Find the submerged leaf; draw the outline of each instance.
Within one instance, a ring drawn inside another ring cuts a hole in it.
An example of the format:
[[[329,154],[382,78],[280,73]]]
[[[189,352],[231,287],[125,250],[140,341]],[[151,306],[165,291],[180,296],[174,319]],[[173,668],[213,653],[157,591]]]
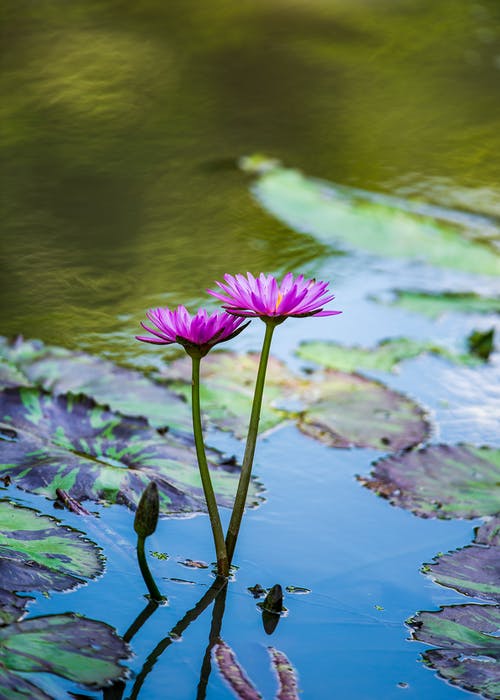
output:
[[[99,575],[103,568],[103,561],[99,550],[95,544],[84,537],[82,533],[69,527],[60,525],[56,519],[43,515],[32,509],[15,505],[7,501],[0,501],[0,587],[11,591],[52,590],[67,590]]]
[[[16,440],[3,440],[0,467],[0,475],[8,473],[16,486],[55,499],[57,489],[62,489],[78,501],[90,500],[124,504],[134,510],[143,491],[151,480],[158,484],[161,514],[176,514],[205,511],[206,506],[192,441],[167,433],[164,437],[149,426],[145,419],[125,417],[97,404],[87,397],[68,395],[51,396],[36,388],[7,389],[0,393],[0,439],[2,430],[16,431]],[[233,464],[223,464],[219,454],[211,451],[209,464],[219,504],[228,506],[232,504],[238,478],[238,468]],[[257,504],[258,486],[252,482],[248,506]]]
[[[390,372],[394,372],[402,361],[414,358],[426,353],[440,356],[453,363],[474,366],[480,364],[477,359],[469,355],[456,355],[441,347],[427,341],[419,341],[407,338],[391,338],[380,341],[374,348],[350,347],[332,342],[312,341],[301,344],[296,354],[303,359],[312,361],[323,366],[348,372],[360,370],[370,370]]]
[[[500,314],[500,297],[484,297],[472,292],[449,292],[433,293],[410,290],[393,290],[394,298],[390,303],[411,312],[423,314],[433,318],[437,318],[446,313],[477,314]]]
[[[424,662],[437,671],[439,675],[453,684],[470,691],[479,693],[487,698],[498,698],[500,694],[500,639],[495,635],[500,627],[500,607],[492,605],[484,605],[469,604],[446,607],[436,612],[421,612],[408,622],[414,639],[440,647],[425,652],[423,656]]]
[[[25,341],[20,339],[10,342],[4,338],[0,338],[0,357],[4,359],[4,371],[0,362],[0,386],[36,385],[54,394],[81,393],[91,397],[97,402],[126,415],[146,417],[153,427],[164,427],[187,432],[191,432],[191,417],[188,405],[175,393],[153,382],[137,371],[127,369],[96,356],[77,351],[71,351],[64,348],[47,346],[36,340]],[[13,374],[13,367],[17,373]]]
[[[23,679],[18,673],[33,672],[51,673],[76,682],[97,688],[102,687],[124,677],[126,670],[119,662],[129,657],[128,647],[110,626],[102,622],[68,613],[60,615],[52,615],[32,618],[0,628],[0,696],[8,698],[43,698],[47,697],[39,688]],[[19,695],[12,694],[12,688],[19,689]]]
[[[454,446],[441,444],[428,446],[418,451],[408,451],[401,454],[385,458],[376,462],[370,478],[360,478],[361,483],[396,505],[411,511],[420,517],[457,518],[472,518],[496,514],[499,510],[500,496],[500,450],[487,447],[479,447],[463,444]]]
[[[419,213],[407,201],[391,197],[337,185],[307,177],[297,171],[275,166],[262,174],[257,180],[252,189],[254,196],[266,210],[297,232],[310,234],[322,243],[366,251],[375,255],[421,261],[439,267],[451,268],[466,272],[495,276],[500,273],[500,259],[493,247],[480,241],[467,239],[465,230],[455,223]]]
[[[214,659],[221,674],[235,695],[240,700],[262,700],[262,696],[253,685],[246,675],[244,669],[240,666],[232,649],[222,639],[214,647]]]

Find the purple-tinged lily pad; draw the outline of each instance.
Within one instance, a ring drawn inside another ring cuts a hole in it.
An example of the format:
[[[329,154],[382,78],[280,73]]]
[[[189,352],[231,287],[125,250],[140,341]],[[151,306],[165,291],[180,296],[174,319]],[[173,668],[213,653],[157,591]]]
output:
[[[426,664],[438,672],[440,676],[453,684],[470,691],[480,693],[483,697],[497,699],[500,695],[500,639],[495,635],[500,627],[500,607],[493,605],[484,605],[468,604],[447,607],[435,612],[421,612],[408,621],[414,639],[440,647],[424,652],[423,659]]]
[[[8,436],[2,443],[0,475],[8,474],[17,487],[55,499],[59,488],[79,502],[90,500],[124,504],[134,510],[142,493],[150,481],[156,481],[159,490],[161,513],[170,515],[205,511],[205,502],[192,441],[169,433],[162,435],[150,427],[146,419],[125,417],[97,404],[86,396],[63,395],[53,396],[34,388],[13,388],[0,392],[0,438]],[[234,464],[223,464],[219,454],[212,451],[209,456],[212,479],[219,504],[228,506],[232,504],[239,474]],[[257,504],[258,487],[253,481],[248,506]]]
[[[421,517],[454,518],[473,518],[496,514],[499,510],[500,496],[500,450],[487,447],[477,447],[465,444],[449,445],[440,444],[428,446],[416,451],[408,451],[376,461],[370,478],[359,478],[362,484],[388,500],[393,504],[406,509]]]
[[[420,443],[428,436],[429,428],[422,409],[409,399],[379,383],[357,375],[327,370],[315,373],[306,378],[296,376],[289,371],[285,364],[274,358],[270,358],[267,374],[260,427],[262,431],[277,427],[287,421],[296,421],[303,432],[333,447],[353,446],[397,450]],[[241,355],[224,352],[213,353],[202,361],[202,378],[201,399],[202,405],[214,427],[233,431],[239,437],[246,436],[259,358],[257,354]],[[178,391],[184,391],[187,399],[190,391],[190,363],[183,359],[172,363],[164,375]]]
[[[314,375],[308,387],[307,398],[307,407],[299,419],[298,426],[305,433],[333,447],[368,447],[388,451],[395,451],[419,444],[428,437],[430,428],[422,408],[403,395],[386,387],[380,383],[355,374],[347,374],[333,370],[326,370]]]
[[[92,579],[103,572],[103,558],[97,546],[80,532],[69,527],[60,525],[58,520],[49,516],[41,515],[33,509],[15,505],[7,501],[0,501],[0,588],[12,591],[54,590],[59,591],[68,590],[84,583],[86,579]]]
[[[26,611],[26,605],[34,599],[20,596],[8,590],[0,588],[0,627],[13,622],[16,622],[22,618]],[[1,582],[5,584],[5,581]]]
[[[487,519],[480,527],[476,529],[474,543],[482,545],[487,545],[496,547],[500,547],[500,516]]]
[[[500,547],[488,547],[484,548],[474,544],[469,546],[441,556],[437,557],[432,564],[424,565],[423,571],[431,576],[435,582],[469,596],[493,601],[500,602]]]
[[[150,380],[138,371],[127,369],[94,355],[52,346],[46,346],[40,341],[19,339],[12,341],[0,337],[0,356],[4,361],[0,366],[0,386],[11,386],[36,385],[54,394],[82,393],[107,406],[125,415],[146,417],[153,427],[167,427],[171,429],[190,432],[192,428],[191,415],[188,405],[179,395]]]
[[[233,651],[222,639],[214,647],[214,659],[221,674],[236,697],[240,700],[262,700],[262,696],[253,685],[247,676],[244,670],[239,664]]]
[[[284,653],[270,646],[268,649],[271,659],[272,665],[277,675],[279,686],[276,696],[276,700],[299,700],[298,687],[296,671]]]
[[[67,613],[59,615],[37,617],[10,624],[0,628],[0,698],[50,700],[49,696],[32,681],[25,680],[19,673],[51,673],[93,688],[101,688],[123,678],[126,674],[126,668],[119,663],[129,657],[129,649],[113,628],[102,622]]]

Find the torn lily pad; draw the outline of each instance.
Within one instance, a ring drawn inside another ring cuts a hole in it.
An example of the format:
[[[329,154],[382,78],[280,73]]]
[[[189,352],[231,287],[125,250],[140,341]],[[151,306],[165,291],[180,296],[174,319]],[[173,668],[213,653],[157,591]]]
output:
[[[425,416],[424,410],[404,395],[390,389],[380,383],[355,374],[347,374],[333,370],[326,370],[315,375],[308,388],[307,398],[308,402],[307,408],[300,416],[298,426],[301,431],[333,447],[369,447],[386,451],[395,451],[407,448],[418,444],[427,438],[430,428]]]
[[[82,533],[69,527],[60,525],[56,519],[49,516],[39,514],[36,510],[16,505],[8,501],[0,501],[0,587],[9,591],[26,591],[69,590],[101,574],[103,569],[103,559],[99,549],[93,542],[84,537]]]
[[[422,658],[426,664],[438,672],[441,677],[463,689],[478,693],[487,698],[498,698],[500,694],[500,640],[496,635],[500,625],[500,607],[493,605],[484,605],[469,604],[445,607],[435,612],[422,612],[408,621],[413,639],[437,646],[439,648],[425,651]]]
[[[54,394],[82,393],[93,398],[96,402],[105,405],[125,415],[145,417],[155,428],[166,427],[176,430],[190,432],[192,428],[190,409],[181,397],[167,388],[152,381],[139,372],[121,367],[109,361],[87,353],[68,350],[64,348],[44,345],[41,341],[17,339],[12,341],[0,337],[0,357],[3,361],[0,365],[0,386],[36,385]]]
[[[434,266],[454,269],[464,272],[495,276],[500,274],[500,257],[493,246],[476,239],[477,231],[468,239],[468,229],[448,220],[422,212],[408,201],[393,197],[337,185],[305,176],[298,171],[277,166],[261,172],[251,191],[264,209],[297,232],[309,234],[322,243],[351,250],[361,250],[379,256],[421,261]]]
[[[61,395],[53,396],[34,388],[12,388],[0,392],[0,440],[5,433],[11,437],[3,440],[0,467],[0,476],[9,475],[15,486],[55,499],[60,488],[79,502],[88,500],[121,503],[135,510],[142,493],[150,481],[156,481],[159,491],[161,513],[170,515],[205,511],[205,504],[193,445],[190,440],[168,433],[163,436],[149,426],[144,418],[125,417],[97,404],[86,396]],[[238,478],[238,468],[233,464],[224,464],[219,453],[210,452],[210,465],[214,488],[220,505],[231,506]],[[248,506],[257,504],[258,486],[253,481]]]
[[[422,409],[409,399],[379,383],[357,375],[331,371],[317,372],[306,378],[294,376],[281,361],[270,357],[267,374],[260,430],[266,431],[293,420],[304,433],[333,447],[371,447],[395,450],[417,444],[426,438],[429,428]],[[210,421],[215,427],[232,431],[240,438],[246,436],[259,358],[257,354],[241,355],[218,351],[205,358],[202,364],[202,405],[207,412]],[[168,367],[163,375],[177,391],[190,392],[190,363],[180,359]]]
[[[419,341],[407,338],[391,338],[380,341],[374,348],[354,347],[347,347],[337,343],[331,342],[314,341],[302,343],[296,353],[300,357],[305,360],[311,361],[323,366],[348,372],[353,372],[359,370],[394,372],[402,361],[414,358],[426,353],[440,356],[451,362],[468,366],[476,366],[481,364],[479,359],[467,354],[457,355],[439,346],[427,341]]]
[[[0,627],[20,620],[25,614],[27,604],[34,599],[27,597],[18,595],[11,591],[0,588]],[[5,584],[5,580],[1,583]]]
[[[432,577],[434,581],[443,586],[452,588],[457,591],[466,595],[500,603],[500,547],[492,543],[486,544],[485,539],[489,536],[480,528],[478,532],[480,543],[476,539],[474,543],[468,546],[435,558],[434,562],[423,567],[424,572]],[[497,532],[500,525],[500,518],[496,518],[491,521],[497,525],[489,524],[491,528],[490,532]],[[495,541],[495,536],[491,536],[491,540]]]
[[[392,299],[389,303],[414,313],[422,314],[434,319],[448,313],[473,314],[500,314],[500,297],[484,297],[472,292],[456,292],[450,291],[438,293],[434,293],[411,290],[394,290]]]
[[[125,677],[127,669],[119,663],[130,656],[128,647],[110,626],[102,622],[69,613],[32,618],[0,627],[0,697],[33,700],[51,700],[50,696],[37,686],[32,678],[28,680],[18,673],[50,673],[93,688],[101,688]]]
[[[439,444],[428,446],[416,451],[407,451],[400,454],[384,458],[376,462],[369,478],[359,478],[362,484],[388,500],[393,504],[406,509],[421,517],[454,518],[472,518],[496,514],[499,508],[500,498],[500,449],[462,444],[450,445]]]

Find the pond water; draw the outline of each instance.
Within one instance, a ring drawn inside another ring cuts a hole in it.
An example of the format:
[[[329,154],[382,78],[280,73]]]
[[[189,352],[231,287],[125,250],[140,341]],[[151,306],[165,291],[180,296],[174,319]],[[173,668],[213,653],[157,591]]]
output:
[[[259,152],[315,178],[359,190],[399,196],[404,214],[417,202],[437,206],[446,221],[464,220],[468,231],[489,242],[493,261],[499,236],[500,198],[500,91],[499,3],[495,0],[461,1],[276,0],[240,2],[77,0],[67,5],[43,0],[5,4],[3,132],[2,335],[41,339],[44,343],[90,352],[131,367],[153,371],[172,355],[133,340],[146,309],[157,305],[217,306],[203,292],[226,272],[296,272],[331,281],[340,317],[290,319],[276,330],[272,353],[297,373],[309,364],[295,354],[302,341],[318,340],[371,348],[385,338],[404,337],[433,343],[453,353],[465,352],[467,335],[498,325],[498,315],[453,311],[434,317],[386,303],[397,290],[472,292],[491,298],[500,293],[496,277],[401,256],[397,258],[326,241],[311,228],[280,215],[258,188],[263,176],[238,169],[240,158]],[[451,699],[477,695],[442,681],[419,657],[430,645],[411,640],[404,621],[419,611],[480,601],[436,584],[419,569],[437,555],[470,544],[480,520],[423,519],[392,505],[358,483],[384,451],[371,448],[336,449],[311,439],[290,422],[259,441],[254,471],[265,488],[265,503],[246,514],[235,557],[238,569],[228,588],[221,633],[264,698],[274,698],[277,686],[266,647],[282,650],[297,671],[301,698],[314,700]],[[211,625],[211,605],[155,658],[154,649],[214,583],[209,570],[185,568],[180,560],[211,560],[213,544],[206,515],[161,521],[146,547],[169,558],[149,557],[151,570],[170,603],[157,609],[132,638],[131,680],[104,696],[149,700],[235,697],[214,665],[202,691],[197,689]],[[364,373],[409,396],[425,409],[432,427],[429,442],[499,446],[498,416],[500,363],[495,351],[486,363],[473,367],[453,364],[443,356],[424,354],[399,364],[397,374],[373,369]],[[28,616],[72,611],[109,623],[123,635],[148,602],[136,562],[132,514],[123,507],[86,504],[100,518],[76,516],[11,485],[1,489],[4,497],[54,515],[82,531],[103,549],[107,565],[104,576],[70,593],[37,594]],[[286,613],[271,636],[265,632],[259,608],[247,588],[256,584],[306,587],[309,594],[285,593]],[[98,698],[104,695],[47,674],[37,674],[36,681],[50,698]],[[257,320],[230,345],[241,352],[260,350],[264,326]],[[211,429],[209,444],[241,459],[243,446],[234,436]]]

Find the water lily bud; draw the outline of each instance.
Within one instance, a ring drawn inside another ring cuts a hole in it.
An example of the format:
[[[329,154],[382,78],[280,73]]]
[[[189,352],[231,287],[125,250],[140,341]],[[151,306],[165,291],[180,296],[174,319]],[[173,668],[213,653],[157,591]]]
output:
[[[281,613],[283,609],[283,593],[282,588],[280,584],[275,584],[269,591],[267,595],[262,604],[262,608],[267,611],[273,613]]]
[[[144,491],[142,495],[135,515],[134,528],[138,536],[144,538],[154,533],[157,525],[159,514],[159,496],[157,486],[155,482],[150,482]]]

